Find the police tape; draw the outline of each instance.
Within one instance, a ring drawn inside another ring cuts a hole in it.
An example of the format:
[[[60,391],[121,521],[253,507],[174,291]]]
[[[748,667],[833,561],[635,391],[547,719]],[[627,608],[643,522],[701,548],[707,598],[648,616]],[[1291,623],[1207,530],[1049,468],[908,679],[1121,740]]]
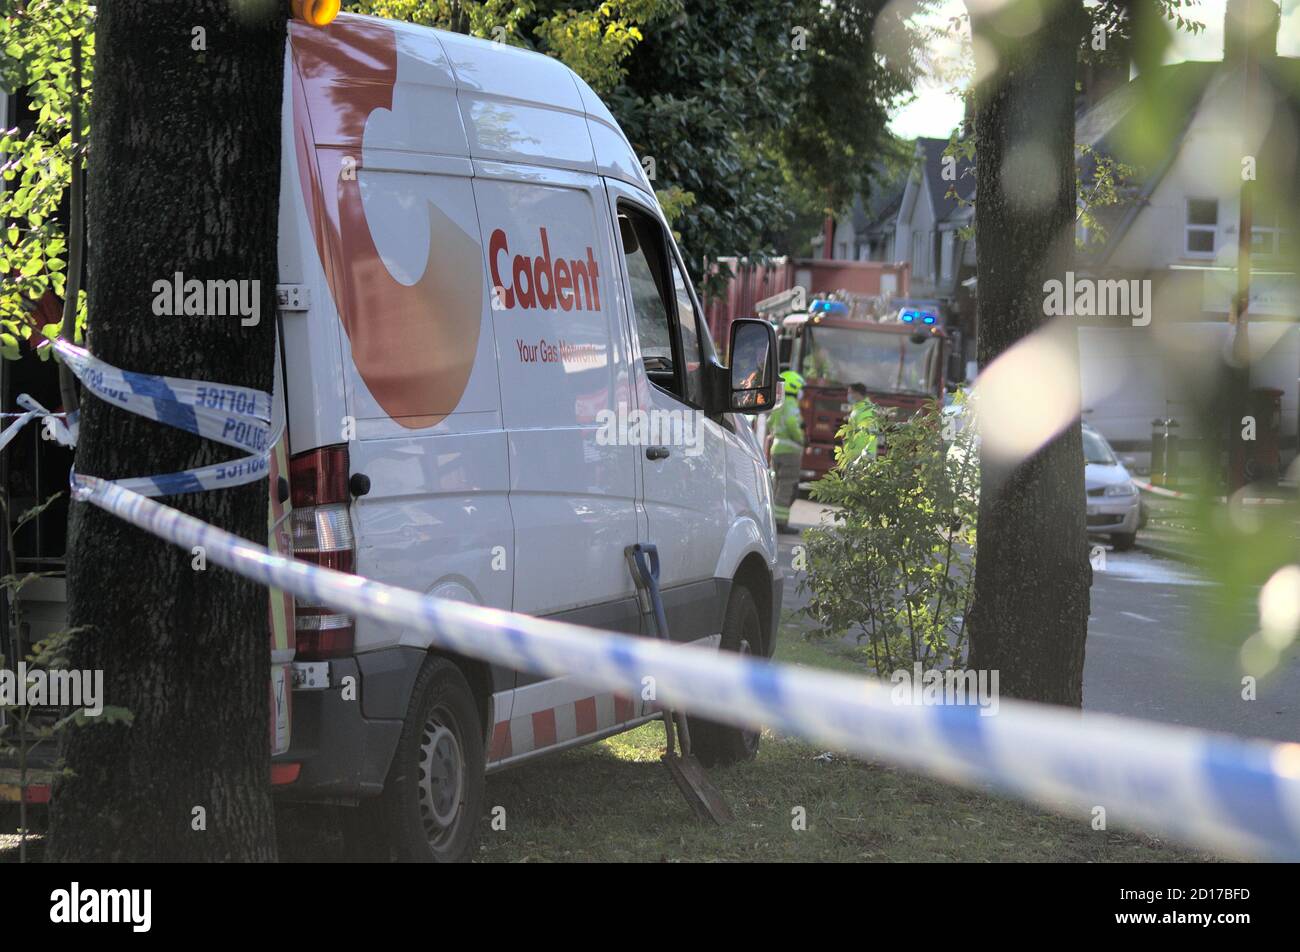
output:
[[[653,683],[655,704],[747,728],[766,726],[857,756],[923,772],[952,783],[988,787],[1063,812],[1076,812],[1094,821],[1101,809],[1107,824],[1157,832],[1234,856],[1300,860],[1300,744],[1258,741],[1014,701],[1003,701],[994,715],[974,705],[913,705],[880,682],[761,661],[738,655],[597,630],[424,595],[288,558],[102,479],[75,476],[74,495],[184,549],[201,546],[208,560],[261,584],[340,611],[427,637],[437,648],[510,668],[556,677],[573,676],[592,687],[638,697]]]
[[[1167,498],[1186,499],[1195,498],[1189,494],[1178,491],[1170,490],[1160,486],[1134,479],[1133,483],[1142,491],[1150,494]]]
[[[70,446],[75,445],[75,437],[62,418],[63,414],[52,413],[27,394],[20,394],[16,401],[26,409],[24,413],[6,413],[2,415],[13,420],[0,434],[0,451],[4,450],[23,428],[35,419],[41,418],[49,420],[52,435],[61,445]]]
[[[235,448],[254,451],[246,457],[167,474],[118,479],[119,485],[145,496],[169,495],[235,487],[265,478],[269,473],[271,455],[282,428],[275,425],[271,393],[252,388],[219,384],[121,370],[91,355],[88,351],[60,338],[49,344],[88,390],[105,402],[135,414]],[[31,410],[0,434],[0,439],[31,421]],[[42,408],[40,415],[55,416]]]
[[[1132,482],[1143,492],[1164,498],[1191,501],[1198,501],[1204,498],[1194,494],[1170,489],[1139,480],[1133,478]],[[1231,497],[1231,501],[1245,506],[1268,505],[1290,505],[1296,503],[1294,498],[1263,497],[1246,495],[1248,488],[1239,490]],[[1229,503],[1229,496],[1210,497],[1212,501],[1222,504]]]
[[[1300,860],[1300,743],[1271,743],[1013,701],[1000,702],[997,711],[967,704],[914,705],[912,691],[899,694],[877,681],[786,666],[735,655],[609,632],[431,597],[289,558],[145,497],[238,483],[203,479],[195,472],[113,481],[72,473],[73,495],[182,548],[202,547],[208,560],[264,585],[349,614],[419,634],[440,649],[511,668],[556,677],[574,677],[595,688],[639,697],[653,683],[655,704],[747,728],[767,726],[855,755],[931,774],[947,782],[987,787],[1063,812],[1074,812],[1133,829],[1155,831],[1230,855]],[[259,455],[223,466],[254,462],[274,446],[270,395],[258,391],[120,371],[61,340],[53,345],[93,393],[124,409],[230,445],[256,449]],[[25,397],[21,425],[39,416],[56,416]],[[247,466],[237,482],[248,482],[267,474]],[[21,429],[11,424],[0,440]]]

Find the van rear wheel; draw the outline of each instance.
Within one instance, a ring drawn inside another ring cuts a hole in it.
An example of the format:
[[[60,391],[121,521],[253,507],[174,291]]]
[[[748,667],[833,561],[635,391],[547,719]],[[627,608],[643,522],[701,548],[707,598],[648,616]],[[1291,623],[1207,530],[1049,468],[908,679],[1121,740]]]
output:
[[[418,676],[383,796],[383,814],[390,844],[398,862],[464,862],[473,858],[483,808],[485,762],[482,725],[472,691],[461,670],[445,658],[429,657]]]
[[[706,767],[727,766],[755,759],[759,747],[760,732],[711,721],[695,716],[689,716],[688,720],[694,756]],[[750,590],[742,585],[735,585],[731,592],[724,621],[720,650],[746,654],[757,654],[761,649],[762,626],[756,602]]]

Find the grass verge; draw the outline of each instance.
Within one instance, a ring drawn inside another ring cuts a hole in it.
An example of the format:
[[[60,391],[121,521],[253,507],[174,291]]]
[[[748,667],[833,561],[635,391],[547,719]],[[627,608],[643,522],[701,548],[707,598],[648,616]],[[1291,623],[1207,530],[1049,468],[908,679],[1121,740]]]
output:
[[[767,730],[755,762],[709,772],[735,812],[736,823],[723,827],[700,825],[659,762],[665,737],[658,722],[588,747],[573,750],[488,778],[480,862],[696,862],[721,861],[836,862],[871,861],[1051,862],[1190,861],[1211,859],[1150,837],[1119,832],[1094,831],[1086,820],[1062,817],[992,795],[958,788],[882,765],[858,762]],[[334,811],[282,806],[279,817],[281,858],[286,861],[329,862],[344,858]],[[790,625],[778,650],[777,661],[857,673],[863,671],[860,651],[848,646],[809,643]],[[0,863],[17,862],[17,837],[0,836]],[[491,829],[494,807],[504,807],[505,830]],[[37,833],[30,856],[39,862],[44,842]],[[795,813],[801,808],[807,828],[795,829]]]
[[[722,828],[699,824],[658,760],[663,748],[663,726],[655,724],[489,778],[486,802],[504,808],[505,830],[484,830],[481,848],[482,861],[816,861],[1029,861],[1062,862],[1202,860],[1206,858],[1148,836],[1093,830],[1086,820],[1058,816],[999,797],[959,788],[882,765],[857,762],[795,739],[766,732],[755,762],[709,772],[737,816],[736,823]],[[810,643],[789,631],[777,651],[780,662],[861,673],[855,648]],[[806,816],[806,830],[793,828],[797,808]]]

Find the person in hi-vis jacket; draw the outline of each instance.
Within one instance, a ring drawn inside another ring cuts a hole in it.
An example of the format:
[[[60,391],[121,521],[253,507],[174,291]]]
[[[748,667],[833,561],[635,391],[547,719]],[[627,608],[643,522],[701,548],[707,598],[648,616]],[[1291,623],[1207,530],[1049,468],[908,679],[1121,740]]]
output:
[[[773,481],[773,506],[776,525],[780,532],[788,527],[791,506],[796,498],[804,446],[804,439],[799,398],[804,386],[804,378],[795,371],[786,371],[782,376],[785,398],[781,406],[772,414],[769,429],[772,439],[770,455]]]
[[[879,408],[868,398],[864,384],[856,383],[849,386],[848,395],[852,408],[842,432],[843,442],[839,455],[839,464],[843,467],[861,461],[869,461],[877,457],[879,431],[881,419]]]

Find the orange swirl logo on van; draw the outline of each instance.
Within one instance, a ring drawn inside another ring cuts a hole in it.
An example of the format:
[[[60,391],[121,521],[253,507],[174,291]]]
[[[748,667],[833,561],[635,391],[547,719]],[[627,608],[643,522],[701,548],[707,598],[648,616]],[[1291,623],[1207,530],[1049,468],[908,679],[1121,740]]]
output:
[[[394,229],[395,222],[368,219],[355,166],[364,151],[365,125],[375,111],[392,111],[399,59],[395,34],[386,22],[348,17],[321,29],[290,23],[293,57],[292,98],[295,150],[304,199],[320,261],[350,347],[351,357],[364,384],[385,414],[406,429],[435,426],[458,406],[466,391],[473,368],[482,323],[483,263],[477,232],[469,234],[431,200],[414,209],[405,227],[428,227],[428,257],[413,284],[397,280],[381,257],[373,229]]]
[[[531,258],[518,253],[510,260],[508,239],[504,230],[499,228],[492,232],[489,242],[489,260],[495,300],[502,309],[512,309],[517,305],[522,309],[598,311],[600,307],[599,271],[592,247],[587,245],[585,259],[552,258],[547,231],[543,226],[539,230],[542,255]],[[504,278],[500,268],[505,262],[509,263],[509,284]]]

